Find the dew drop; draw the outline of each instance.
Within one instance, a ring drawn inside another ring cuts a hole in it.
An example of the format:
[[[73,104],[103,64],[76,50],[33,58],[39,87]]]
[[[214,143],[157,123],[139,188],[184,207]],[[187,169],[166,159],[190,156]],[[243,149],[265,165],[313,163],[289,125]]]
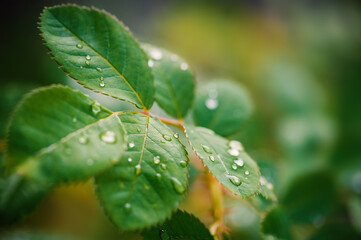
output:
[[[166,170],[167,169],[167,165],[163,163],[160,165],[161,169]]]
[[[237,164],[233,164],[232,167],[232,169],[237,170],[238,166],[237,168]]]
[[[91,60],[91,59],[90,55],[88,55],[84,58],[89,61]]]
[[[139,128],[137,128],[137,132],[140,133],[141,131],[141,129]]]
[[[77,122],[77,118],[75,116],[72,120],[72,122],[75,122],[73,123]]]
[[[141,171],[141,165],[139,164],[138,163],[135,167],[135,172],[136,176],[140,175]]]
[[[268,182],[266,180],[262,175],[259,180],[261,185],[264,185]]]
[[[160,157],[158,156],[154,157],[153,160],[154,164],[158,165],[160,162]]]
[[[243,159],[240,158],[236,160],[235,159],[234,163],[241,167],[245,166],[244,165],[244,163]]]
[[[170,142],[171,140],[172,142],[172,138],[170,136],[166,135],[162,135],[165,140]]]
[[[115,133],[112,131],[104,131],[106,132],[102,132],[100,135],[100,138],[103,142],[108,143],[115,143],[117,139],[116,138]]]
[[[162,59],[162,52],[156,49],[153,49],[150,54],[153,59],[158,60]]]
[[[135,143],[134,142],[130,142],[128,145],[129,148],[131,149],[135,147]]]
[[[93,165],[93,159],[89,158],[87,161],[87,163],[89,166]]]
[[[242,151],[244,150],[244,149],[242,145],[239,141],[235,141],[233,140],[229,142],[228,145],[231,149],[232,148]]]
[[[76,44],[76,46],[78,49],[82,49],[83,47],[83,45],[81,44]]]
[[[177,178],[173,177],[171,179],[172,184],[174,189],[177,193],[182,194],[186,191],[186,186],[180,182]]]
[[[241,181],[238,177],[234,176],[227,176],[232,184],[236,186],[242,185],[241,184],[242,182]]]
[[[188,162],[183,160],[180,161],[180,166],[183,167],[187,167],[188,166]]]
[[[208,109],[212,110],[217,108],[218,106],[218,101],[219,100],[210,98],[206,100],[205,104]]]
[[[80,66],[80,69],[83,69],[83,66]]]
[[[96,102],[95,102],[91,104],[91,107],[92,111],[95,115],[99,113],[101,110],[100,104]]]
[[[207,146],[206,145],[202,145],[203,150],[207,153],[212,154],[212,153],[211,149]]]
[[[129,213],[131,210],[131,204],[129,203],[125,203],[124,207],[125,211]]]
[[[273,185],[274,184],[268,183],[267,182],[266,187],[270,190],[272,190],[274,188]]]
[[[87,136],[83,134],[83,135],[80,136],[78,140],[79,142],[79,143],[83,144],[87,144],[89,140]]]
[[[128,162],[132,162],[132,158],[130,156],[128,159]]]
[[[215,161],[215,157],[213,156],[209,156],[209,158],[213,163]]]
[[[233,156],[239,156],[239,150],[232,148],[228,150],[228,153]]]
[[[156,173],[156,175],[155,175],[158,180],[162,179],[161,178],[161,174],[160,173]]]
[[[153,67],[154,65],[154,61],[152,60],[148,60],[148,65],[149,67]]]
[[[165,143],[166,141],[165,142],[162,138],[160,141],[161,143]]]
[[[180,66],[181,70],[187,70],[188,68],[188,64],[186,63],[182,63]]]
[[[174,136],[177,140],[179,138],[179,134],[178,133],[174,133],[173,137]]]
[[[85,64],[88,66],[90,66],[90,62],[89,61],[85,61]]]
[[[245,171],[245,175],[249,175],[250,174],[249,171]]]
[[[104,81],[104,80],[103,76],[100,76],[99,79],[100,81]]]
[[[96,67],[96,69],[98,72],[102,72],[103,71],[102,68],[98,67]]]

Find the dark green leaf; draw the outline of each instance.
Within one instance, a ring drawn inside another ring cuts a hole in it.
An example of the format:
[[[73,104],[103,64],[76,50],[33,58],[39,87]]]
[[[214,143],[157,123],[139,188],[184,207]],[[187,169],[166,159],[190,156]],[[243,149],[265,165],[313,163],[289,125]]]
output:
[[[118,227],[124,230],[131,230],[144,228],[156,224],[170,216],[171,211],[175,209],[182,198],[182,194],[186,191],[188,174],[188,160],[186,152],[184,148],[172,131],[165,125],[155,118],[138,113],[124,113],[119,116],[128,132],[128,149],[119,163],[108,171],[96,178],[97,194],[107,214]]]
[[[280,202],[291,219],[298,222],[313,222],[315,221],[331,210],[335,203],[337,198],[337,192],[335,180],[331,172],[322,169],[320,170],[315,170],[303,175],[297,177],[289,183],[284,193],[280,198]]]
[[[47,184],[42,184],[36,183],[31,180],[26,178],[19,174],[14,174],[5,179],[0,179],[0,225],[10,224],[16,221],[20,220],[31,212],[40,202],[48,192],[50,190],[51,186]]]
[[[150,58],[148,64],[152,69],[154,75],[156,91],[156,100],[160,107],[166,111],[170,115],[179,119],[183,119],[186,115],[193,102],[194,94],[194,78],[192,73],[189,68],[187,63],[183,61],[180,57],[163,49],[147,44],[143,44],[142,46],[148,54]]]
[[[352,223],[355,229],[357,229],[358,232],[361,233],[361,200],[359,197],[355,197],[351,199],[350,199],[348,204],[349,210],[349,215],[350,213]]]
[[[193,117],[196,125],[208,128],[213,130],[218,134],[222,136],[227,136],[234,133],[239,130],[244,123],[250,116],[252,112],[252,104],[247,92],[243,88],[236,84],[229,82],[220,81],[207,84],[199,89],[195,102]]]
[[[12,120],[9,131],[8,148],[6,160],[11,169],[17,168],[18,172],[34,179],[53,182],[76,180],[84,179],[105,170],[119,160],[126,147],[126,136],[125,131],[118,117],[82,93],[63,86],[58,85],[39,89],[26,96],[17,109]]]
[[[148,60],[146,55],[128,30],[114,17],[103,11],[70,5],[63,5],[50,8],[46,8],[41,16],[40,28],[47,47],[51,50],[51,54],[56,62],[60,64],[62,70],[66,72],[79,83],[90,89],[113,97],[131,102],[135,104],[140,108],[144,107],[148,109],[152,106],[154,99],[154,88],[153,77],[150,69],[147,64]]]
[[[157,240],[155,239],[164,240],[178,239],[187,240],[214,240],[213,236],[211,235],[209,231],[199,219],[189,213],[178,210],[176,213],[174,213],[171,219],[158,226],[154,227],[147,231],[143,232],[144,240]]]
[[[334,223],[329,223],[317,230],[309,239],[310,240],[357,240],[361,239],[361,235],[357,234],[357,233],[351,226],[341,222],[332,222]]]
[[[278,239],[289,239],[291,238],[290,231],[290,225],[289,220],[287,216],[281,208],[277,207],[271,209],[266,215],[262,223],[261,232],[267,237],[272,237]]]
[[[249,197],[258,191],[260,174],[258,166],[244,151],[240,142],[236,141],[229,141],[215,134],[211,130],[200,127],[186,126],[186,135],[196,153],[203,162],[203,163],[216,178],[220,182],[233,193],[245,197]]]

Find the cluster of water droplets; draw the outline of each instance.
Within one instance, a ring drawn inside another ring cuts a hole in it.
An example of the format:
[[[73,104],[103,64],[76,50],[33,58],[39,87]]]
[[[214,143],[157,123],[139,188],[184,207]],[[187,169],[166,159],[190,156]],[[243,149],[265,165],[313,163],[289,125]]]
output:
[[[86,66],[90,66],[91,65],[91,61],[92,59],[90,55],[86,55],[85,57],[85,61],[84,62]],[[99,79],[99,86],[101,87],[105,87],[104,77],[102,76],[100,76]],[[100,73],[104,72],[102,71],[104,70],[100,67],[96,67],[96,71]],[[80,43],[76,44],[76,46],[78,49],[82,49],[83,47],[84,46]],[[80,65],[80,69],[82,69],[85,67],[81,66]]]
[[[213,84],[209,86],[208,91],[208,97],[205,102],[206,107],[211,110],[213,110],[217,108],[219,103],[217,97],[218,97],[218,93],[214,85]]]
[[[148,60],[148,65],[151,69],[152,68],[154,67],[156,63],[155,61],[158,61],[162,59],[163,57],[163,53],[159,50],[155,48],[151,50],[150,55],[151,59]],[[180,69],[184,71],[188,69],[189,67],[187,63],[183,62],[180,65]],[[171,61],[175,62],[179,60],[179,58],[176,54],[172,54],[170,57]]]
[[[245,164],[243,159],[240,156],[240,152],[244,151],[244,149],[242,145],[239,141],[231,141],[228,143],[228,147],[227,152],[233,157],[239,157],[235,160],[234,160],[231,166],[231,168],[235,171],[237,171],[239,168],[243,168]],[[241,180],[236,176],[230,175],[226,176],[229,178],[230,182],[236,186],[242,185],[240,184],[242,183]],[[251,173],[247,170],[243,173],[247,176]]]

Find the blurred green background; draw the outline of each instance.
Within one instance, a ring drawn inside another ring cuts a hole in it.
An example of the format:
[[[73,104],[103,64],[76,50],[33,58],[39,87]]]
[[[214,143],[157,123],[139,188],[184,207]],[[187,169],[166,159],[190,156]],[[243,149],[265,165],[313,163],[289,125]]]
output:
[[[253,101],[253,115],[237,134],[230,136],[236,140],[240,140],[250,154],[260,165],[262,174],[274,185],[279,202],[274,203],[257,196],[247,200],[240,200],[226,193],[227,225],[230,229],[232,239],[261,239],[260,222],[271,208],[275,206],[284,214],[282,219],[274,222],[280,228],[284,239],[361,239],[361,24],[361,10],[359,2],[347,1],[293,1],[281,0],[165,1],[130,1],[87,0],[79,1],[25,1],[3,1],[1,18],[0,99],[0,158],[3,157],[7,123],[14,108],[24,94],[38,87],[58,83],[80,88],[65,76],[47,54],[47,49],[43,46],[37,27],[38,18],[44,7],[69,2],[103,9],[115,15],[128,26],[138,39],[166,48],[185,58],[196,73],[197,85],[203,85],[210,81],[227,79],[237,82],[245,88]],[[24,223],[4,229],[9,232],[26,231],[47,232],[91,239],[140,239],[139,234],[119,233],[104,216],[93,194],[91,183],[56,189]],[[211,224],[211,204],[202,173],[196,174],[182,206],[202,219],[205,224]],[[124,109],[132,106],[95,94],[91,95],[112,109]],[[273,234],[270,230],[267,237],[271,239]]]

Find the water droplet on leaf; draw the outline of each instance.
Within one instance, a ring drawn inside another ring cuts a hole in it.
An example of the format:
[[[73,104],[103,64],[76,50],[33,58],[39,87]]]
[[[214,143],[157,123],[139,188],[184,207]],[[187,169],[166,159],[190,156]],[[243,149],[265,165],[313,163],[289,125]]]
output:
[[[211,149],[207,146],[206,145],[202,145],[203,150],[207,153],[212,154],[212,153]]]
[[[187,167],[188,166],[188,162],[183,160],[180,161],[180,166],[183,167]]]
[[[245,175],[249,175],[250,174],[249,171],[245,171]]]
[[[238,165],[234,164],[232,165],[232,169],[237,170],[237,166]]]
[[[156,177],[159,181],[161,178],[161,174],[160,173],[156,173]]]
[[[130,156],[128,159],[128,162],[132,162],[132,158]]]
[[[88,55],[84,58],[89,61],[91,60],[91,59],[90,55]]]
[[[88,138],[86,135],[82,134],[79,138],[79,140],[78,138],[79,143],[83,144],[87,144],[89,139]]]
[[[158,165],[160,162],[160,157],[158,156],[154,157],[153,160],[154,164]]]
[[[73,123],[77,122],[77,118],[75,116],[72,120],[72,122],[75,122]]]
[[[158,60],[162,59],[162,52],[156,49],[153,49],[150,54],[152,58]]]
[[[96,67],[96,69],[98,72],[102,72],[102,68],[98,67]]]
[[[166,135],[162,135],[165,140],[168,141],[172,141],[172,138],[170,136]]]
[[[171,180],[173,187],[177,193],[182,194],[186,191],[186,186],[180,182],[177,178],[173,177],[172,176]]]
[[[85,64],[88,66],[90,66],[90,62],[89,61],[85,61]]]
[[[174,136],[177,140],[179,138],[179,134],[178,133],[174,133],[173,137]]]
[[[106,132],[102,132],[100,135],[100,138],[103,142],[108,143],[115,143],[117,139],[116,138],[115,133],[112,131],[104,131]]]
[[[213,163],[215,159],[215,157],[213,156],[209,156],[209,158]]]
[[[242,185],[241,184],[242,182],[241,181],[238,177],[234,176],[227,176],[232,184],[236,186]]]
[[[235,159],[234,163],[241,167],[245,166],[244,165],[244,163],[243,159],[240,158],[236,160]]]
[[[161,169],[166,170],[167,169],[167,165],[163,163],[160,165]]]
[[[130,149],[134,148],[135,147],[135,143],[134,142],[130,142],[128,145]]]
[[[187,70],[188,68],[188,64],[186,63],[182,63],[180,66],[181,70]]]
[[[239,151],[236,149],[232,148],[228,150],[228,153],[233,156],[239,156]]]
[[[154,61],[152,60],[148,60],[148,65],[149,67],[153,67],[154,65]]]
[[[91,108],[93,113],[96,114],[98,114],[101,110],[100,104],[96,102],[95,102],[91,104]]]
[[[232,148],[243,151],[244,150],[242,145],[239,141],[235,141],[233,140],[229,142],[228,143],[227,145],[231,148]]]
[[[129,213],[131,210],[131,204],[129,203],[125,203],[124,207],[125,211]]]
[[[82,49],[83,47],[83,45],[81,44],[76,44],[76,46],[78,49]]]
[[[210,98],[206,100],[205,104],[208,109],[212,110],[217,108],[218,106],[218,100],[216,99],[212,99]]]

